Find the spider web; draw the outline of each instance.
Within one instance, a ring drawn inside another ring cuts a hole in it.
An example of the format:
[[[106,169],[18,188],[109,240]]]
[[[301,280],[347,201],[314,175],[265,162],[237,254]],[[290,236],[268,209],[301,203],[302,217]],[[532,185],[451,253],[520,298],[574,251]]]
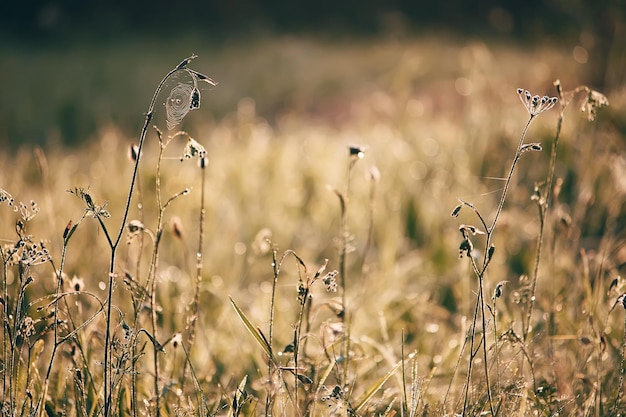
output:
[[[197,79],[195,75],[182,69],[180,76],[186,76],[187,80],[181,81],[179,80],[175,86],[171,89],[169,94],[164,103],[166,111],[166,121],[167,129],[171,130],[181,123],[187,114],[191,111],[199,108],[201,96],[200,91],[197,86]]]

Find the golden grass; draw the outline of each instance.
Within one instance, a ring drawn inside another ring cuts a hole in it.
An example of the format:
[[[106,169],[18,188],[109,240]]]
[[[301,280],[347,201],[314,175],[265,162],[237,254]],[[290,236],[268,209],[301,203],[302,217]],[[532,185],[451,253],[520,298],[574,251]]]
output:
[[[229,295],[255,326],[267,335],[273,278],[270,253],[257,251],[257,233],[267,228],[279,253],[291,248],[305,262],[310,275],[328,258],[328,269],[339,269],[340,207],[332,188],[345,190],[349,144],[365,146],[365,156],[352,170],[348,212],[354,251],[347,254],[347,290],[352,358],[346,393],[362,415],[402,413],[403,389],[411,389],[411,367],[415,364],[421,413],[461,412],[467,353],[459,352],[471,319],[477,286],[468,261],[458,259],[460,223],[478,224],[468,209],[456,220],[449,216],[459,197],[474,204],[489,220],[495,211],[505,176],[527,116],[515,93],[517,87],[555,96],[551,82],[560,77],[566,91],[584,83],[584,69],[556,47],[526,48],[475,41],[464,43],[453,40],[329,42],[284,38],[202,54],[193,66],[218,80],[218,87],[202,94],[203,106],[189,115],[182,127],[208,149],[205,236],[197,339],[189,357],[212,410],[221,415],[245,375],[247,393],[256,399],[243,408],[244,415],[262,415],[267,393],[281,386],[268,384],[267,357],[229,302]],[[501,415],[541,414],[606,415],[616,403],[624,330],[622,309],[609,310],[622,290],[608,288],[626,264],[624,244],[624,89],[605,92],[612,105],[591,125],[571,107],[566,111],[555,175],[563,180],[560,196],[549,212],[530,340],[523,346],[533,361],[534,386],[520,344],[504,337],[500,343],[501,379],[491,368],[491,385],[498,379],[498,401],[502,401]],[[41,211],[27,226],[35,241],[43,240],[58,266],[66,223],[79,221],[84,206],[65,190],[87,186],[98,203],[107,201],[111,228],[118,229],[133,167],[126,155],[133,140],[112,124],[105,124],[95,138],[77,147],[50,147],[40,152],[24,145],[12,155],[0,153],[0,185],[20,201],[36,200]],[[519,335],[524,304],[523,275],[531,275],[538,228],[537,208],[531,200],[534,183],[545,179],[558,110],[551,110],[532,124],[527,141],[541,142],[545,151],[526,154],[520,161],[493,241],[497,249],[485,279],[487,302],[499,280],[509,281],[498,304],[498,334],[512,328]],[[158,272],[159,342],[185,330],[186,307],[192,303],[200,201],[200,170],[194,161],[180,162],[184,141],[170,146],[162,163],[161,192],[166,197],[189,187],[192,192],[174,201],[164,216],[167,225],[175,215],[184,227],[181,240],[168,227],[163,235]],[[84,291],[105,302],[109,256],[105,237],[95,220],[81,222],[69,243],[64,273],[85,279]],[[322,285],[312,287],[308,352],[311,378],[326,375],[326,388],[317,387],[315,416],[334,411],[333,385],[340,382],[320,348],[336,318],[331,308],[342,293],[326,293]],[[273,344],[276,353],[292,342],[299,304],[297,298],[298,266],[287,257],[277,282]],[[181,395],[177,394],[184,353],[167,345],[162,358],[163,413],[182,414],[187,394],[197,406],[190,375]],[[145,226],[153,228],[157,214],[155,198],[156,135],[150,130],[139,172]],[[73,389],[69,341],[55,363],[49,401],[53,410],[78,410],[78,400],[61,401],[64,391]],[[85,363],[100,390],[104,323],[102,314],[77,334],[88,351]],[[134,271],[137,243],[120,246],[114,303],[129,324],[134,311],[129,292],[122,282],[124,271]],[[50,264],[33,268],[34,282],[25,293],[29,302],[56,292]],[[81,323],[98,309],[93,297],[71,296],[67,309]],[[4,246],[14,242],[16,214],[1,206],[0,237]],[[140,360],[139,398],[152,400],[150,354]],[[485,408],[482,366],[475,367],[471,400]],[[213,97],[221,103],[238,103],[225,117],[213,120],[207,109]],[[36,402],[49,353],[44,347],[31,388]],[[287,104],[274,120],[257,114],[258,101],[266,112],[284,99]],[[296,415],[283,392],[274,409],[276,415]],[[405,351],[405,388],[400,371],[385,379]],[[375,166],[381,175],[370,206],[371,169]],[[146,240],[140,280],[145,280],[151,248]],[[372,246],[362,266],[373,207]],[[7,286],[16,294],[16,271],[8,267]],[[136,194],[129,220],[139,218]],[[444,409],[442,403],[449,386],[452,390]],[[174,63],[167,63],[157,71],[164,74]],[[51,333],[32,336],[50,341]],[[293,376],[284,377],[293,388]],[[24,384],[22,373],[14,381]]]

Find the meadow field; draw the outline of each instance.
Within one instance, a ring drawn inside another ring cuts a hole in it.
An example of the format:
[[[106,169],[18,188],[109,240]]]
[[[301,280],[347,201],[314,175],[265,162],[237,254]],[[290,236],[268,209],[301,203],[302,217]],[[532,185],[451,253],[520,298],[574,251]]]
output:
[[[154,44],[38,57],[14,50],[3,66],[35,84],[20,97],[27,101],[46,97],[46,110],[19,115],[45,126],[42,140],[3,137],[8,146],[0,154],[0,242],[2,246],[2,347],[0,399],[5,416],[455,416],[614,416],[626,414],[624,391],[626,326],[624,273],[626,265],[626,87],[609,81],[603,90],[587,83],[592,54],[563,44],[526,45],[444,36],[335,41],[287,36],[189,50]],[[624,74],[618,59],[607,64],[607,81]],[[73,104],[72,117],[64,119],[55,96]],[[37,76],[43,67],[53,74],[73,74],[58,79]],[[81,86],[70,100],[64,94],[71,82]],[[81,120],[96,132],[82,138]],[[4,94],[22,94],[16,82]]]

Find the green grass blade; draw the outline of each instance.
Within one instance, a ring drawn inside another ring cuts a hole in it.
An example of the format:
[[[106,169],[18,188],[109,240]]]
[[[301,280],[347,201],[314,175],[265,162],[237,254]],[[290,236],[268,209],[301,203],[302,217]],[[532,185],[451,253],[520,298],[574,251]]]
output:
[[[243,323],[246,328],[255,339],[274,364],[276,365],[277,361],[272,352],[271,347],[268,343],[266,339],[261,333],[251,322],[244,313],[229,295],[229,299],[236,312],[240,319]]]
[[[395,372],[399,368],[402,363],[400,360],[390,371],[379,379],[364,393],[355,406],[355,412],[358,413],[363,407],[371,398],[384,384]]]

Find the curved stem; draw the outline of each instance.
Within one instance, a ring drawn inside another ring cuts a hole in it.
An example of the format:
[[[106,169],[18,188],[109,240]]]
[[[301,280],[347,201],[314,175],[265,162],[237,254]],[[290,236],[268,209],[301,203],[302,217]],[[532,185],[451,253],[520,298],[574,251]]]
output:
[[[109,417],[111,409],[112,383],[110,368],[111,322],[112,301],[114,278],[114,273],[116,257],[116,252],[124,232],[132,201],[134,189],[138,173],[138,169],[147,132],[149,126],[153,116],[154,108],[157,98],[168,79],[179,70],[183,70],[197,56],[193,55],[184,60],[177,66],[166,74],[156,88],[146,114],[139,141],[137,154],[125,207],[118,234],[111,246],[111,256],[109,272],[109,282],[107,304],[104,361],[104,417]]]

